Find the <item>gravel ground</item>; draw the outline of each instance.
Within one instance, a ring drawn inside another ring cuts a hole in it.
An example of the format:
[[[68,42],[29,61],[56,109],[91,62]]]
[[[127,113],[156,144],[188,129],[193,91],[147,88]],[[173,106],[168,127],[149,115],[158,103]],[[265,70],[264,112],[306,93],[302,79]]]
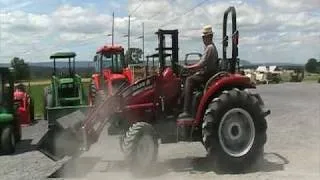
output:
[[[309,83],[286,83],[275,85],[263,85],[259,86],[257,91],[260,92],[267,106],[271,109],[272,113],[267,119],[268,123],[268,139],[265,148],[264,160],[255,168],[244,174],[232,175],[225,174],[221,175],[210,169],[206,165],[205,155],[206,153],[201,143],[182,143],[161,145],[159,151],[159,162],[157,167],[157,171],[153,172],[150,177],[144,179],[212,179],[216,178],[223,179],[291,179],[320,179],[320,85]],[[23,129],[23,141],[19,144],[17,153],[10,156],[0,156],[0,179],[44,179],[58,170],[66,159],[55,163],[39,152],[35,150],[32,145],[43,133],[46,128],[45,122],[41,121],[37,124]],[[64,179],[122,179],[133,179],[123,164],[117,137],[108,137],[105,131],[100,138],[99,142],[93,145],[91,149],[82,155],[80,159],[76,162],[76,166],[69,165],[64,168],[67,172]]]

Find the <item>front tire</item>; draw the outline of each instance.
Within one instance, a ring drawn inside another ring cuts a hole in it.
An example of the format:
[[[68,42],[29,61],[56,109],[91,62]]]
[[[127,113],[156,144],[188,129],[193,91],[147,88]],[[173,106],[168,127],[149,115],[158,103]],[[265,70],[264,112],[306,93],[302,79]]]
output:
[[[125,134],[123,138],[122,149],[126,160],[129,165],[130,169],[133,174],[138,175],[146,173],[155,162],[157,158],[158,154],[158,140],[156,132],[153,127],[149,124],[144,122],[137,122],[131,126]]]
[[[242,172],[253,165],[263,154],[263,148],[267,138],[266,134],[267,124],[261,107],[257,98],[243,91],[236,89],[228,91],[224,91],[219,97],[214,99],[209,105],[204,117],[204,121],[202,126],[203,136],[203,143],[207,151],[209,156],[213,158],[216,168],[224,172],[237,173]]]
[[[12,126],[7,126],[2,130],[1,135],[1,150],[5,155],[11,154],[15,152],[16,140],[13,130]]]

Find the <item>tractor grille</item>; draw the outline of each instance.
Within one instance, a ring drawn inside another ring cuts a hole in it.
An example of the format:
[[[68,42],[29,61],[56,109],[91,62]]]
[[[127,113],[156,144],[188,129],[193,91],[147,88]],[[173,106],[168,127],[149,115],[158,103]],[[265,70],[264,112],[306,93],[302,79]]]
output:
[[[64,83],[66,84],[61,84],[59,88],[59,93],[58,93],[60,98],[67,98],[78,97],[79,92],[78,91],[78,87],[73,83]]]

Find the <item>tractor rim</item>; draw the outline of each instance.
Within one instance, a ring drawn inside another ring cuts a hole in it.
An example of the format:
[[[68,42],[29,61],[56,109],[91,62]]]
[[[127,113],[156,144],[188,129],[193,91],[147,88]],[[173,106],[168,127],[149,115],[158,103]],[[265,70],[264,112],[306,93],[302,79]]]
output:
[[[137,158],[136,160],[139,167],[147,167],[153,159],[155,148],[153,139],[150,135],[144,134],[140,139],[138,143],[137,148],[136,154]]]
[[[255,137],[255,128],[253,120],[249,113],[243,109],[239,108],[235,108],[228,111],[222,118],[218,131],[219,141],[224,151],[229,155],[235,157],[239,157],[244,155],[249,152],[253,144]]]

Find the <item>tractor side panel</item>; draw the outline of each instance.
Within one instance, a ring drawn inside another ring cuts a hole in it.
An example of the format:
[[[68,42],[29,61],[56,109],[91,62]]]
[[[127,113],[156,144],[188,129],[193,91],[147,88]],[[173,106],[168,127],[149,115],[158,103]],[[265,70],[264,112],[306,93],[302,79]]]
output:
[[[199,105],[197,109],[196,117],[195,121],[195,125],[200,125],[202,121],[203,116],[207,107],[211,100],[224,90],[230,88],[256,88],[254,84],[253,85],[249,78],[245,76],[236,75],[232,75],[228,77],[224,77],[218,80],[213,84],[211,86],[205,93],[202,97],[200,101]]]
[[[142,80],[137,82],[129,87],[126,92],[123,93],[124,98],[123,102],[124,102],[123,106],[125,107],[124,110],[125,118],[131,123],[138,121],[146,121],[151,120],[150,115],[154,114],[155,107],[154,105],[156,90],[155,86],[155,82],[153,78],[149,78],[149,79]]]

